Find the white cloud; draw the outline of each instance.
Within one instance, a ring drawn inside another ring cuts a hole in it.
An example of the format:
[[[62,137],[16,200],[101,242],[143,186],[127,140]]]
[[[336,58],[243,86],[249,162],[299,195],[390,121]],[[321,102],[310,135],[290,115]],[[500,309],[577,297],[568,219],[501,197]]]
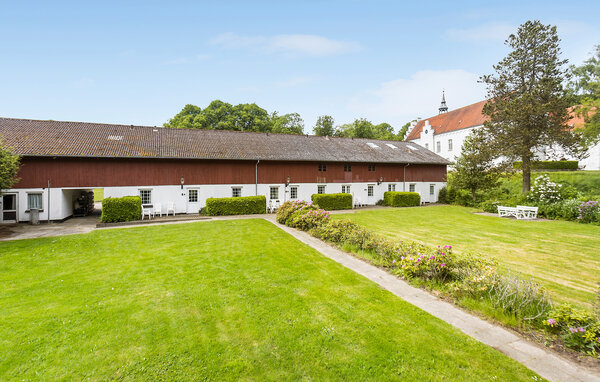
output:
[[[284,34],[267,37],[263,36],[246,36],[233,33],[224,33],[210,40],[210,44],[229,49],[256,49],[262,51],[273,53],[282,53],[298,55],[317,56],[335,55],[355,52],[361,49],[360,44],[356,42],[335,40],[316,35],[302,34]]]
[[[479,75],[463,70],[458,69],[436,71],[430,70],[418,71],[409,78],[402,78],[382,83],[377,89],[365,91],[352,98],[348,106],[355,116],[363,116],[375,122],[387,122],[397,127],[417,117],[426,118],[437,114],[441,99],[442,90],[445,90],[447,103],[450,110],[456,109],[483,100],[485,96],[485,86],[477,82]]]
[[[517,27],[513,25],[505,23],[489,23],[477,27],[461,29],[450,29],[446,31],[446,36],[452,40],[475,43],[492,42],[504,42],[511,33],[516,33]]]

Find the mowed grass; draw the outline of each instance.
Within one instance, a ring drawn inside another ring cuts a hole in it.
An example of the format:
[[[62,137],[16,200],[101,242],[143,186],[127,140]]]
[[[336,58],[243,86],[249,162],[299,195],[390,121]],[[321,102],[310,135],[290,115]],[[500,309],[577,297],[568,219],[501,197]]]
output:
[[[410,305],[357,274],[326,258],[262,219],[196,223],[98,231],[88,234],[0,243],[0,380],[95,380],[114,379],[137,380],[379,380],[532,380],[535,374],[502,354],[464,335],[449,325]]]
[[[464,252],[474,252],[496,258],[503,268],[531,276],[549,289],[555,298],[561,301],[571,302],[581,306],[590,306],[600,281],[600,226],[560,221],[527,221],[474,214],[474,209],[457,206],[431,206],[421,207],[363,211],[352,214],[334,215],[334,218],[348,218],[372,230],[393,238],[414,240],[432,245],[452,245],[455,251]]]

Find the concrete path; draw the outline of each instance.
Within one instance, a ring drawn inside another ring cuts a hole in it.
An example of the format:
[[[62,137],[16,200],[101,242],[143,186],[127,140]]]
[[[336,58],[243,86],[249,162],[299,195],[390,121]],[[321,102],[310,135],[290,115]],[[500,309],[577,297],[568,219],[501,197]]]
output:
[[[95,229],[98,219],[97,214],[84,217],[78,217],[69,219],[63,222],[42,223],[38,225],[30,225],[25,223],[7,224],[0,225],[0,241],[4,241],[57,236],[88,233]]]
[[[593,371],[582,367],[560,357],[532,342],[522,338],[501,327],[497,326],[463,311],[451,304],[443,301],[420,289],[411,286],[406,282],[374,266],[362,261],[315,238],[304,232],[276,223],[274,216],[268,216],[264,218],[271,222],[297,239],[344,266],[366,277],[399,297],[436,317],[452,325],[473,338],[498,350],[521,363],[541,376],[551,381],[600,381],[599,371]]]

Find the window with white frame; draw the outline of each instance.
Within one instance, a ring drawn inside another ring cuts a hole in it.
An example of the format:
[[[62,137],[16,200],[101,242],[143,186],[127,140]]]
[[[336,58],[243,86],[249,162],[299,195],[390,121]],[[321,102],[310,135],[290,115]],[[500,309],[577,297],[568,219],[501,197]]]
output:
[[[317,188],[317,193],[320,194],[325,194],[325,190],[326,186],[324,185],[318,185]]]
[[[388,184],[388,191],[396,191],[396,184]]]
[[[148,189],[144,190],[139,190],[139,195],[141,199],[141,203],[142,205],[147,204],[151,204],[152,202],[152,190],[146,190]]]
[[[453,143],[452,139],[448,139],[448,151],[452,151],[453,149]]]
[[[436,143],[436,151],[437,153],[441,152],[441,143],[442,142],[438,141]]]
[[[415,192],[416,185],[414,184],[410,184],[409,187],[409,192]]]
[[[297,199],[298,197],[298,187],[296,186],[291,186],[290,189],[290,199]]]
[[[350,193],[350,185],[342,185],[342,193]]]
[[[35,209],[42,210],[42,194],[40,193],[28,193],[27,196],[27,200],[28,210]]]
[[[430,195],[433,196],[435,195],[435,186],[434,184],[430,184]]]
[[[241,197],[242,195],[241,190],[243,189],[240,187],[232,187],[232,197]]]
[[[425,143],[425,148],[428,149],[429,149],[429,147],[428,143]]]
[[[275,199],[279,199],[279,187],[270,187],[270,199],[277,200]]]
[[[374,185],[368,185],[367,192],[369,197],[375,196],[374,195]]]
[[[188,202],[191,203],[197,203],[198,201],[198,190],[196,189],[192,189],[188,190]]]

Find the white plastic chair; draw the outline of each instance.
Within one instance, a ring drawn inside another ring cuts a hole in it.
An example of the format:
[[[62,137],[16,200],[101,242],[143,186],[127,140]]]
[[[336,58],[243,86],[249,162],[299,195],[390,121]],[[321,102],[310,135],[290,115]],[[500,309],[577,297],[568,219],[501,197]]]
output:
[[[144,218],[144,216],[148,216],[148,219],[151,219],[154,214],[152,207],[153,206],[142,206],[142,221]]]
[[[161,203],[155,203],[154,206],[154,215],[159,214],[160,217],[162,217],[162,207]]]
[[[272,213],[273,211],[273,202],[270,198],[267,205],[267,213]]]
[[[276,212],[280,207],[280,200],[275,200],[275,202],[273,208],[273,212]]]
[[[169,201],[167,205],[167,208],[166,215],[169,216],[169,212],[172,212],[174,217],[175,215],[175,205],[173,201]]]

